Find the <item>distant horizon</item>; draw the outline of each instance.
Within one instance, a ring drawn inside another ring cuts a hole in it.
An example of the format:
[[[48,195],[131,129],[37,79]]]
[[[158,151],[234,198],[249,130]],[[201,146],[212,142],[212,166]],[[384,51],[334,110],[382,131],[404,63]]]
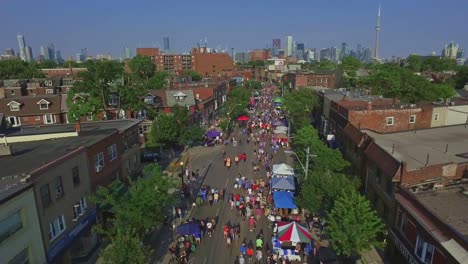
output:
[[[117,60],[126,48],[130,48],[133,57],[138,47],[157,47],[163,50],[165,36],[170,38],[170,51],[176,53],[188,52],[200,42],[204,46],[205,37],[208,41],[208,47],[226,50],[230,54],[233,47],[237,53],[257,49],[271,48],[273,39],[279,38],[284,49],[286,36],[292,36],[297,43],[304,43],[306,48],[320,49],[334,47],[341,48],[341,43],[346,42],[349,49],[355,49],[358,43],[373,50],[379,3],[353,3],[345,2],[338,5],[329,1],[321,1],[316,3],[300,0],[292,7],[283,7],[280,1],[274,0],[265,7],[263,3],[241,0],[235,2],[209,0],[202,4],[189,1],[156,3],[148,0],[142,0],[130,3],[122,0],[115,1],[111,4],[84,0],[79,3],[66,3],[56,0],[49,0],[46,6],[41,1],[27,0],[19,4],[13,0],[2,4],[9,11],[3,16],[10,26],[5,28],[0,36],[1,54],[8,48],[13,48],[16,54],[18,50],[17,34],[23,35],[27,45],[31,46],[35,59],[40,53],[40,47],[53,43],[56,50],[60,50],[63,59],[74,56],[83,48],[87,48],[89,55],[110,54]],[[453,41],[462,49],[467,51],[468,35],[464,27],[468,22],[468,18],[463,10],[468,10],[468,1],[450,0],[442,5],[436,0],[425,1],[424,5],[400,0],[381,2],[382,12],[379,53],[381,58],[406,57],[411,54],[430,55],[433,51],[439,56],[445,45]],[[38,12],[28,12],[28,16],[17,16],[24,11],[25,6]],[[48,11],[53,12],[53,16],[43,14]]]

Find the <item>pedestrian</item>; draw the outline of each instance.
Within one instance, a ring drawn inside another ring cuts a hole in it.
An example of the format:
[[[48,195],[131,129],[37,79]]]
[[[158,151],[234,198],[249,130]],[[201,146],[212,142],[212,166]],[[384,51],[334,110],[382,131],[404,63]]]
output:
[[[239,162],[239,158],[236,154],[235,159],[235,160],[236,166],[237,166]]]
[[[241,264],[246,264],[246,262],[243,256],[244,255],[240,255],[238,258],[238,263]]]
[[[182,211],[180,207],[178,207],[177,210],[177,215],[179,219],[182,219],[183,215],[182,217]]]
[[[213,201],[214,197],[213,198],[213,194],[212,192],[209,196],[209,203],[211,207],[213,205]]]
[[[227,236],[226,240],[226,244],[227,248],[230,248],[231,244],[231,237],[229,236]]]
[[[214,195],[214,204],[217,204],[218,202],[219,196],[218,192],[215,192]]]
[[[262,251],[261,250],[257,250],[256,253],[256,258],[258,263],[261,263],[262,255]]]

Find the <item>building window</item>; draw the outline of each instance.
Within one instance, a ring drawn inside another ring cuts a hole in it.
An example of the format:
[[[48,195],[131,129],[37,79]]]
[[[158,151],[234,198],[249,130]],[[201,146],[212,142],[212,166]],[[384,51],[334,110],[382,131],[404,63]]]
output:
[[[437,112],[434,116],[434,121],[439,121],[440,114],[438,113]]]
[[[49,109],[48,104],[46,103],[40,103],[39,107],[40,105],[40,110],[45,110]]]
[[[375,168],[375,181],[376,185],[380,186],[381,182],[382,174],[381,170],[379,168]]]
[[[7,120],[12,127],[16,127],[21,125],[21,121],[19,117],[15,116],[9,116],[7,119]]]
[[[1,243],[8,238],[13,235],[22,228],[22,224],[20,212],[18,211],[17,211],[6,218],[0,221],[0,243]]]
[[[393,195],[393,183],[391,179],[388,179],[385,190],[386,195],[390,197],[394,196]]]
[[[118,97],[116,96],[111,96],[108,100],[108,105],[111,106],[117,106],[118,104]]]
[[[405,213],[400,209],[398,209],[397,214],[396,225],[397,229],[401,231],[404,234],[406,234],[407,222],[407,218]]]
[[[35,120],[38,121],[42,120],[41,119],[41,116],[35,116]]]
[[[11,90],[11,96],[15,96],[15,90]]]
[[[62,177],[60,176],[59,175],[56,179],[55,187],[56,195],[56,199],[58,199],[62,197],[64,193],[62,181]]]
[[[49,237],[49,241],[53,241],[55,239],[61,234],[65,231],[66,227],[65,222],[65,218],[63,214],[53,220],[49,225],[49,234],[48,232]]]
[[[387,125],[394,125],[394,117],[387,117],[386,120]]]
[[[80,169],[76,166],[72,168],[72,175],[73,183],[74,187],[78,186],[80,183],[79,170]]]
[[[83,216],[87,209],[87,202],[85,197],[84,196],[81,200],[74,204],[73,209],[73,213],[74,217],[73,221],[79,220],[78,219],[82,216]]]
[[[426,242],[423,238],[418,235],[417,238],[415,249],[415,254],[423,263],[430,264],[432,263],[432,259],[434,254],[434,246],[431,244]]]
[[[116,144],[114,144],[109,147],[108,148],[108,153],[110,158],[110,162],[111,161],[117,158],[117,148]]]
[[[133,168],[136,169],[137,167],[137,159],[138,161],[136,153],[133,157]]]
[[[53,94],[54,93],[53,89],[46,89],[46,94]]]
[[[415,123],[416,119],[416,115],[410,115],[409,122],[410,123],[412,124]]]
[[[88,115],[87,117],[87,121],[93,121],[93,115]]]
[[[45,184],[40,188],[40,192],[42,204],[44,208],[48,207],[51,203],[51,197],[50,193],[49,184]]]
[[[11,259],[8,263],[9,264],[26,264],[30,263],[29,258],[29,252],[28,248],[25,248],[22,250]]]
[[[101,152],[97,154],[95,158],[95,164],[97,172],[101,172],[100,171],[104,166],[105,165],[104,160],[104,156],[103,152]]]
[[[56,122],[55,115],[51,114],[45,114],[44,117],[44,124],[54,124]]]
[[[20,106],[17,104],[10,104],[10,111],[19,111],[20,110]]]

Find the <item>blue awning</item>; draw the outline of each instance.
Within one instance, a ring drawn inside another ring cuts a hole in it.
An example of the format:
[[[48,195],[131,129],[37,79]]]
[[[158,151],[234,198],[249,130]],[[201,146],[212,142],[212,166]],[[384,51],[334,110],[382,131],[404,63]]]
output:
[[[294,197],[292,192],[282,191],[276,191],[274,192],[273,193],[273,197],[274,203],[276,208],[288,208],[292,209],[297,208],[297,207],[294,201]]]
[[[293,177],[292,176],[288,176],[286,177],[273,177],[271,183],[272,189],[286,190],[290,190],[294,191],[295,190],[295,186]]]

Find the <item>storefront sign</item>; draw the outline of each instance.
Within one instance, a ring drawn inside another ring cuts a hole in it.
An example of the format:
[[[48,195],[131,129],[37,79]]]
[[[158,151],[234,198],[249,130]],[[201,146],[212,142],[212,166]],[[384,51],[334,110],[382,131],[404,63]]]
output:
[[[391,235],[392,233],[394,243],[402,255],[408,262],[410,264],[420,264],[421,262],[416,259],[411,252],[411,251],[408,250],[404,244],[393,231],[394,230],[390,230]]]
[[[93,207],[88,214],[81,218],[81,219],[73,229],[63,235],[63,238],[52,246],[47,253],[47,258],[48,262],[52,262],[61,252],[70,246],[74,239],[80,235],[82,231],[93,224],[96,220],[97,211]]]

